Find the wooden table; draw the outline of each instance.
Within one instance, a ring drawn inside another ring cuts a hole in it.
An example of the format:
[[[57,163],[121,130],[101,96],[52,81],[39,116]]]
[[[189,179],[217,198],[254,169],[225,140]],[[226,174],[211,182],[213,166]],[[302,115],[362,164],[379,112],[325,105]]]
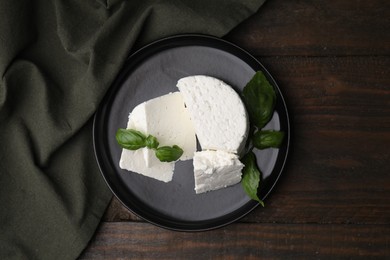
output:
[[[265,208],[260,207],[236,223],[213,231],[193,233],[175,232],[156,227],[136,217],[113,199],[96,234],[83,254],[82,259],[96,258],[221,259],[277,258],[288,259],[302,258],[317,259],[352,258],[390,258],[390,2],[386,0],[338,0],[294,1],[274,0],[266,2],[258,13],[240,25],[225,37],[255,55],[269,70],[276,79],[287,100],[293,128],[291,153],[285,171],[271,195],[267,199]]]

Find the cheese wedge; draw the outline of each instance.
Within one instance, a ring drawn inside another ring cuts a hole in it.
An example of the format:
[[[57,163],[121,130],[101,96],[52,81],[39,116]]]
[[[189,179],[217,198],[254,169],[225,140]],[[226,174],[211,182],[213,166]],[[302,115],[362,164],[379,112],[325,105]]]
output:
[[[175,92],[152,99],[144,103],[145,109],[146,129],[146,133],[153,135],[157,138],[161,146],[168,146],[177,145],[183,149],[183,154],[180,158],[180,160],[188,160],[193,158],[193,155],[196,150],[196,138],[195,131],[188,112],[184,104],[184,101],[180,92]],[[148,168],[156,163],[154,151],[149,149],[145,154],[145,158]]]
[[[153,165],[152,167],[148,167],[145,159],[145,155],[148,151],[147,147],[136,150],[132,150],[122,149],[121,157],[119,164],[120,168],[137,173],[165,182],[168,182],[172,180],[174,169],[175,164],[173,162],[169,163],[165,163],[161,162],[157,159],[152,163]],[[145,104],[140,104],[130,113],[128,122],[127,127],[129,129],[134,129],[145,133],[146,131]]]
[[[236,184],[240,182],[242,173],[241,172],[244,166],[239,160],[238,156],[234,154],[221,151],[202,151],[196,153],[193,159],[194,171],[195,187],[195,191],[197,194],[213,190],[219,189]]]
[[[156,137],[160,143],[160,146],[169,145],[177,145],[183,149],[184,153],[180,159],[183,160],[192,159],[193,155],[196,150],[196,138],[193,126],[184,104],[181,94],[179,92],[175,92],[147,101],[136,106],[130,114],[127,126],[128,129],[134,129],[140,131],[146,135],[150,134]],[[147,176],[161,181],[168,182],[172,180],[175,163],[160,162],[156,157],[154,150],[143,148],[134,151],[123,148],[119,164],[120,168]]]

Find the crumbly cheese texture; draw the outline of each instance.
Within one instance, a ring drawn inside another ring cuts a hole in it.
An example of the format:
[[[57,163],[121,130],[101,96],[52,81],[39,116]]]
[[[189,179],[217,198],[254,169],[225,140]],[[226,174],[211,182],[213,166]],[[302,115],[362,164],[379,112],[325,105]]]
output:
[[[238,94],[226,83],[216,78],[202,75],[184,77],[178,81],[177,86],[182,94],[185,103],[187,107],[197,135],[200,144],[203,150],[220,150],[232,153],[239,153],[244,148],[249,128],[249,123],[247,114],[243,103]]]
[[[219,189],[236,184],[240,182],[242,173],[241,172],[244,166],[240,161],[236,154],[229,153],[222,151],[216,150],[218,151],[204,151],[196,152],[193,159],[194,170],[195,186],[195,191],[197,194]]]
[[[160,143],[160,146],[168,145],[171,146],[175,144],[182,148],[184,152],[181,158],[183,160],[191,159],[196,149],[196,139],[194,129],[180,93],[175,92],[145,102],[140,104],[130,113],[127,128],[137,130],[146,134],[150,134],[156,137]],[[142,148],[134,151],[123,148],[119,164],[120,168],[134,172],[162,181],[167,182],[171,181],[173,177],[175,162],[161,162],[156,158],[154,150],[146,148]]]

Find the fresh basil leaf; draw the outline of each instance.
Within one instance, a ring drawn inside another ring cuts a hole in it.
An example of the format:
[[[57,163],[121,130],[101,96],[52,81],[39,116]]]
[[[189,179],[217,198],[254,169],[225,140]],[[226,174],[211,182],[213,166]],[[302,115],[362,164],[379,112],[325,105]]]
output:
[[[155,154],[158,159],[163,162],[170,162],[178,160],[182,155],[184,151],[178,146],[174,145],[171,147],[167,146],[159,147],[159,143],[156,137],[149,135],[147,137],[139,131],[132,129],[123,129],[121,128],[117,130],[116,139],[119,145],[123,148],[131,150],[136,150],[140,148],[146,147],[150,149],[155,149]]]
[[[253,135],[252,140],[253,146],[259,149],[275,148],[279,148],[281,145],[283,141],[285,133],[281,131],[267,130],[260,130],[262,131],[258,131]]]
[[[178,146],[176,145],[171,146],[173,147],[165,146],[159,147],[157,148],[155,153],[157,158],[162,162],[170,162],[178,160],[182,155],[183,154],[183,150]]]
[[[151,149],[155,149],[159,146],[159,142],[158,142],[157,138],[151,135],[149,135],[146,139],[146,147],[150,148]]]
[[[258,201],[264,208],[264,203],[257,195],[257,193],[261,176],[261,173],[257,166],[255,154],[251,151],[250,150],[241,160],[241,162],[245,165],[243,169],[242,174],[243,175],[241,183],[246,194],[252,199]]]
[[[117,130],[116,135],[116,139],[119,145],[123,148],[131,150],[136,150],[140,148],[142,148],[146,146],[146,136],[142,133],[136,130],[132,129],[123,129],[121,128]]]
[[[258,71],[247,84],[244,88],[242,93],[244,102],[250,118],[251,123],[258,127],[260,129],[264,127],[270,120],[272,118],[276,101],[276,95],[275,91],[273,87],[266,78],[262,71]]]

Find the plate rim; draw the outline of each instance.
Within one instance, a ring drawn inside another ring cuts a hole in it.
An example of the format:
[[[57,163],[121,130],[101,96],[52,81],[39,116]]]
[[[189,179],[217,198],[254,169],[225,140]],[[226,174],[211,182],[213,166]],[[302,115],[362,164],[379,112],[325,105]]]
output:
[[[148,52],[153,52],[154,47],[157,47],[157,52],[167,49],[183,46],[205,46],[198,43],[193,45],[187,44],[188,45],[177,44],[178,41],[188,40],[192,39],[200,41],[213,42],[224,45],[224,47],[235,51],[247,56],[250,60],[251,64],[241,58],[230,51],[228,53],[235,56],[253,68],[253,65],[259,66],[265,75],[271,82],[273,86],[277,90],[280,101],[284,109],[287,132],[286,136],[284,157],[279,170],[268,190],[261,198],[263,200],[268,196],[274,188],[280,177],[284,171],[289,155],[291,140],[291,124],[286,102],[279,86],[273,77],[260,61],[243,48],[229,41],[211,35],[191,33],[189,34],[179,34],[166,37],[154,41],[138,49],[128,56],[110,86],[106,92],[93,116],[92,135],[94,153],[96,162],[100,172],[106,184],[118,201],[127,209],[138,217],[149,223],[168,230],[193,232],[200,231],[206,231],[216,229],[230,224],[242,218],[259,206],[258,202],[251,200],[238,209],[223,216],[230,215],[239,210],[244,212],[236,216],[232,217],[227,221],[219,222],[216,219],[216,224],[212,225],[207,224],[208,220],[196,221],[188,221],[178,220],[174,223],[168,219],[162,217],[163,221],[155,221],[162,218],[154,215],[154,219],[144,215],[142,211],[132,208],[125,203],[117,193],[110,183],[108,177],[104,171],[99,156],[96,137],[98,132],[97,127],[99,116],[107,105],[112,95],[114,95],[120,87],[120,82],[127,78],[127,73],[143,59]],[[211,47],[219,50],[219,48]]]

